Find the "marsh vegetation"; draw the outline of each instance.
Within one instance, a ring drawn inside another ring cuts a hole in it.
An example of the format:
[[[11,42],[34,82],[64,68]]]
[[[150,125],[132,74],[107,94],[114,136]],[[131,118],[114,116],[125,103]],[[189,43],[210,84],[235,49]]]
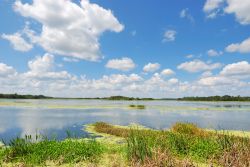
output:
[[[18,163],[22,163],[26,165],[45,165],[47,161],[51,161],[58,165],[63,164],[74,164],[82,161],[97,162],[98,158],[104,152],[104,147],[99,143],[93,140],[83,141],[71,139],[68,139],[64,141],[50,140],[46,138],[39,138],[34,139],[30,136],[25,136],[25,138],[15,138],[10,142],[8,147],[4,147],[0,148],[0,163],[8,164],[9,163],[13,164]]]
[[[144,105],[138,105],[133,104],[129,105],[130,108],[137,109],[145,109],[147,107]]]
[[[160,131],[147,129],[125,128],[117,127],[104,123],[95,123],[95,129],[97,132],[111,134],[119,137],[123,137],[126,139],[127,155],[130,165],[135,166],[197,166],[197,164],[201,164],[225,166],[250,166],[250,142],[249,138],[236,136],[228,133],[218,133],[215,131],[207,131],[202,129],[191,123],[177,123],[169,130]]]
[[[114,165],[119,166],[143,166],[147,167],[156,166],[207,166],[211,165],[218,166],[250,166],[250,139],[246,136],[241,136],[230,134],[226,132],[207,131],[198,127],[194,124],[188,123],[176,123],[168,130],[154,130],[135,126],[131,127],[116,126],[102,122],[93,124],[93,132],[100,136],[100,134],[104,134],[108,135],[106,142],[99,137],[95,139],[75,139],[69,138],[63,141],[51,140],[44,138],[38,140],[38,137],[34,140],[30,135],[23,138],[17,138],[11,141],[8,147],[4,147],[0,148],[0,162],[5,165],[14,164],[21,164],[29,166],[44,165],[51,163],[54,165],[73,164],[90,164],[98,166],[101,165],[110,166]],[[115,136],[120,139],[113,142],[111,136]]]

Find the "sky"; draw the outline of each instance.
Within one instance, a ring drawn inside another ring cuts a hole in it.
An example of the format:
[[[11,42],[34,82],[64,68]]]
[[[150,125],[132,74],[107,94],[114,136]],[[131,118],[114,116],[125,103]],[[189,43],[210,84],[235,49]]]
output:
[[[3,0],[0,4],[0,18],[1,22],[0,31],[0,93],[39,94],[60,97],[104,97],[118,95],[138,97],[150,97],[159,98],[193,96],[232,95],[250,96],[250,0],[244,0],[135,0],[47,0]]]

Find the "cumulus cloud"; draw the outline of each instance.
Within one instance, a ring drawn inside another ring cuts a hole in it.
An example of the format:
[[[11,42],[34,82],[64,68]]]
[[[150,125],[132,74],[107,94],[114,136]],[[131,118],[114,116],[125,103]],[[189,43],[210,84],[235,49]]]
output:
[[[96,61],[102,58],[100,51],[100,47],[99,38],[102,33],[106,31],[121,32],[124,28],[124,27],[113,14],[111,10],[105,9],[97,4],[91,3],[87,0],[81,0],[80,5],[78,5],[69,0],[67,1],[34,0],[31,4],[26,3],[22,3],[21,0],[17,0],[14,5],[15,11],[19,13],[24,17],[31,18],[41,23],[42,27],[41,32],[29,31],[29,36],[31,39],[31,41],[41,46],[48,52],[60,55],[66,56],[70,56],[75,58],[87,60],[92,61]]]
[[[203,75],[202,73],[202,77],[198,81],[197,83],[202,86],[206,86],[217,90],[218,92],[221,88],[221,91],[225,91],[225,88],[231,91],[238,91],[238,95],[239,94],[241,94],[239,92],[248,89],[249,85],[249,83],[247,81],[248,78],[250,78],[250,64],[246,61],[240,61],[242,62],[238,62],[226,65],[217,75],[208,74],[210,75]]]
[[[228,52],[235,52],[246,53],[250,53],[250,38],[249,38],[245,40],[240,43],[234,43],[227,46],[225,50]]]
[[[180,18],[185,18],[187,19],[192,23],[196,22],[195,21],[193,17],[189,12],[189,9],[187,8],[182,10],[181,10],[180,14]]]
[[[208,19],[209,18],[215,18],[217,16],[221,9],[220,8],[222,5],[224,1],[225,0],[207,0],[203,8],[203,10],[206,14]]]
[[[223,52],[221,51],[217,51],[213,49],[211,49],[207,51],[207,55],[212,57],[215,56],[219,56],[223,54]]]
[[[160,70],[160,64],[158,63],[148,63],[148,64],[144,66],[143,71],[146,72],[154,72],[158,70],[159,68]]]
[[[210,77],[201,78],[198,83],[205,86],[209,86],[224,85],[231,85],[232,83],[232,79],[226,77],[216,76],[208,76]]]
[[[177,32],[174,30],[166,30],[164,34],[163,42],[168,42],[175,41]]]
[[[221,5],[224,1],[225,0],[207,0],[205,3],[204,8],[203,6],[203,11],[208,12],[210,12],[220,7]]]
[[[115,59],[109,60],[105,66],[107,68],[108,68],[124,71],[129,71],[135,68],[136,65],[135,64],[132,59],[127,57],[124,57],[120,59]]]
[[[28,62],[29,71],[23,74],[23,75],[25,78],[29,78],[50,79],[70,79],[71,77],[71,76],[67,71],[63,71],[57,72],[53,69],[55,68],[54,56],[50,54],[47,53],[43,56],[37,56],[35,59]]]
[[[2,34],[1,38],[2,37],[4,39],[8,40],[11,44],[15,50],[25,52],[30,51],[33,47],[33,45],[29,43],[22,37],[20,33],[15,33],[13,34]]]
[[[185,62],[177,66],[179,67],[176,68],[187,71],[192,73],[205,71],[208,70],[213,70],[221,67],[223,65],[219,63],[207,63],[200,60],[192,60],[194,61]]]
[[[228,6],[224,9],[225,13],[231,14],[235,14],[236,18],[239,23],[244,25],[249,24],[250,24],[250,1],[248,0],[227,0]]]
[[[173,70],[169,69],[164,69],[161,73],[161,75],[168,76],[175,74],[175,72]]]
[[[243,25],[250,24],[250,12],[249,14],[250,8],[250,1],[248,0],[207,0],[203,8],[203,10],[207,15],[208,18],[215,18],[219,13],[228,14],[234,14],[238,22]]]
[[[7,76],[16,74],[16,70],[14,68],[3,63],[0,63],[0,77],[6,77]]]
[[[148,78],[144,78],[138,74],[117,74],[103,75],[102,77],[94,79],[92,78],[88,78],[84,75],[77,76],[65,71],[57,70],[56,60],[54,56],[47,53],[42,56],[38,56],[28,62],[28,70],[24,72],[18,72],[12,67],[3,63],[0,63],[0,92],[30,94],[43,94],[51,96],[66,97],[100,97],[116,95],[147,97],[171,97],[194,96],[222,95],[226,94],[235,95],[249,95],[250,89],[249,77],[250,71],[250,64],[246,61],[238,62],[226,65],[221,71],[216,74],[214,74],[209,71],[204,72],[197,80],[186,81],[182,81],[178,78],[169,78],[164,76],[162,72],[153,74]],[[170,69],[165,69],[167,75],[169,76],[171,72]]]
[[[243,78],[248,77],[250,77],[250,64],[246,61],[242,61],[240,62],[229,64],[223,68],[221,72],[220,73],[221,75],[226,76],[233,76],[242,78],[243,76]]]
[[[54,56],[50,54],[46,54],[42,57],[39,56],[35,58],[35,59],[28,62],[28,65],[31,70],[37,72],[46,72],[52,70],[52,69],[54,66]]]

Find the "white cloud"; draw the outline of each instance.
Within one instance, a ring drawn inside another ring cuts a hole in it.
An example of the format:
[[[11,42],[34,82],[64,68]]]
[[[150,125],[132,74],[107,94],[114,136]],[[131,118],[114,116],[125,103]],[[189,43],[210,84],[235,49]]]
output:
[[[206,2],[203,8],[203,10],[206,14],[206,17],[210,19],[212,19],[216,17],[217,17],[218,14],[221,13],[222,9],[220,8],[222,7],[225,0],[206,0]]]
[[[236,18],[239,23],[244,25],[249,24],[250,24],[250,1],[248,0],[227,0],[228,6],[224,9],[225,13],[231,14],[235,14]]]
[[[40,79],[67,79],[71,78],[71,76],[68,72],[64,71],[55,72],[55,67],[54,56],[50,54],[46,53],[45,55],[41,57],[41,56],[36,57],[35,59],[28,62],[28,67],[31,70],[23,74],[23,77],[27,78],[31,78],[35,79],[39,78]]]
[[[12,45],[14,49],[19,51],[26,52],[32,49],[33,47],[33,45],[29,43],[22,37],[20,33],[17,33],[13,34],[2,34],[1,38],[2,37],[4,39],[8,40]]]
[[[225,0],[207,0],[203,8],[203,11],[208,13],[214,11],[214,10],[219,8],[222,4],[224,1]]]
[[[202,73],[201,77],[209,77],[213,75],[211,71],[206,71]]]
[[[214,76],[208,76],[210,77],[201,78],[198,83],[205,86],[210,86],[225,85],[231,85],[232,83],[232,79],[226,77]]]
[[[174,30],[166,30],[164,34],[164,37],[163,42],[168,42],[175,41],[177,32]]]
[[[3,63],[0,63],[0,77],[6,77],[7,76],[16,74],[16,72],[14,68]]]
[[[129,71],[135,68],[136,65],[135,64],[132,59],[127,57],[124,57],[120,59],[115,59],[109,60],[105,66],[107,68],[108,68],[124,71]]]
[[[117,19],[113,14],[111,10],[107,10],[96,4],[91,3],[87,0],[81,0],[80,5],[79,6],[71,1],[61,1],[39,0],[33,0],[33,4],[23,3],[19,0],[16,0],[14,7],[15,11],[21,14],[22,16],[32,18],[42,24],[42,29],[40,34],[31,30],[29,36],[33,42],[40,45],[48,52],[65,56],[69,56],[81,59],[92,61],[96,61],[102,58],[100,51],[99,37],[103,32],[108,31],[118,32],[122,31],[124,27]]]
[[[175,72],[173,70],[169,69],[164,69],[161,73],[161,75],[167,76],[175,74]]]
[[[239,78],[241,78],[250,77],[250,64],[246,61],[242,61],[240,62],[229,64],[223,68],[223,69],[220,73],[221,75],[226,76],[233,76]]]
[[[176,84],[180,81],[176,78],[172,78],[167,81],[171,84]]]
[[[68,62],[79,62],[79,59],[73,58],[65,57],[64,56],[63,61]]]
[[[50,54],[46,54],[42,57],[39,56],[35,58],[35,59],[28,62],[28,65],[31,70],[35,72],[44,72],[51,71],[53,69],[54,65],[54,56]]]
[[[250,12],[249,14],[250,8],[250,1],[248,0],[207,0],[203,8],[203,10],[207,15],[208,18],[215,18],[219,13],[226,14],[234,14],[238,22],[243,25],[250,24]]]
[[[192,23],[196,22],[195,21],[193,17],[189,12],[189,9],[187,8],[182,10],[181,10],[180,14],[180,18],[185,18],[187,19]]]
[[[51,96],[66,97],[103,97],[115,95],[119,95],[139,97],[171,97],[194,96],[222,95],[226,94],[235,95],[249,95],[250,90],[249,75],[250,68],[249,62],[244,61],[242,62],[238,62],[226,65],[219,73],[213,75],[210,71],[204,72],[198,80],[182,81],[178,78],[170,78],[166,77],[160,73],[153,73],[148,79],[134,73],[126,75],[124,74],[117,74],[105,75],[97,79],[89,78],[83,75],[79,76],[73,75],[66,71],[57,70],[56,61],[53,55],[46,54],[31,60],[28,64],[29,70],[19,74],[14,68],[3,63],[0,63],[0,92],[7,93],[38,94],[43,94]]]
[[[249,38],[245,40],[240,43],[235,43],[231,44],[228,46],[227,46],[225,50],[228,52],[235,52],[246,53],[250,53],[250,38]]]
[[[207,51],[208,56],[212,56],[211,57],[215,56],[219,56],[223,54],[223,52],[221,51],[217,51],[213,49],[211,49]]]
[[[176,68],[183,70],[193,73],[198,72],[209,70],[213,70],[221,67],[222,65],[219,63],[206,63],[200,60],[192,60],[194,61],[185,62],[177,66],[179,67]]]
[[[226,65],[218,74],[213,76],[212,74],[206,75],[202,75],[201,79],[198,82],[198,84],[204,86],[208,86],[218,90],[218,89],[222,89],[222,91],[225,91],[224,88],[234,91],[237,90],[239,95],[239,91],[242,90],[247,89],[249,85],[248,84],[250,83],[245,82],[246,79],[250,78],[250,64],[246,61],[241,61],[243,62],[238,62]]]
[[[160,64],[158,63],[148,63],[148,64],[144,66],[143,71],[146,72],[153,72],[158,70],[159,68],[160,70]]]

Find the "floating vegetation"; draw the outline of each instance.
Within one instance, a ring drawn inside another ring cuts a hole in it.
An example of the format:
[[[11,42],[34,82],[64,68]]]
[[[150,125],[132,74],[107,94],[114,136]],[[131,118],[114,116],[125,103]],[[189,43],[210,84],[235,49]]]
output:
[[[136,109],[145,109],[146,108],[145,105],[136,105],[132,104],[128,106],[131,108]]]

